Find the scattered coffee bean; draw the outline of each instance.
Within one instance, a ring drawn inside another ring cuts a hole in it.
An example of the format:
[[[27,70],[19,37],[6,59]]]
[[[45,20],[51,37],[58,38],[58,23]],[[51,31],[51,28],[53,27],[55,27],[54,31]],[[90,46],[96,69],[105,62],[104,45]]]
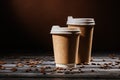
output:
[[[112,62],[111,62],[109,63],[108,64],[108,65],[112,65]]]
[[[86,62],[84,62],[84,65],[90,65]]]
[[[25,70],[25,72],[29,72],[32,71],[31,68],[29,68]]]
[[[100,68],[105,69],[110,69],[111,67],[107,64],[103,64],[105,65],[100,65]]]
[[[103,62],[105,62],[105,59],[103,59]]]
[[[74,69],[70,68],[69,67],[69,71],[72,71]]]
[[[107,55],[112,59],[116,59],[115,58],[116,55],[114,53],[112,54]]]
[[[43,75],[46,75],[46,72],[44,72]]]
[[[81,68],[77,69],[80,71],[81,71]]]
[[[104,66],[108,66],[108,63],[104,63]]]
[[[115,63],[115,65],[119,65],[119,63]]]
[[[80,65],[79,69],[80,68],[85,68],[85,66],[84,65]]]
[[[40,68],[40,73],[45,73],[45,68],[43,67]]]
[[[113,63],[112,66],[115,66]]]
[[[49,66],[44,66],[45,69],[51,69],[51,67]]]
[[[97,63],[97,65],[102,65],[99,63]]]
[[[115,66],[115,63],[113,61],[112,66]]]
[[[21,63],[23,62],[19,59],[18,58],[17,63]]]
[[[63,73],[65,71],[63,70],[56,70],[57,73]]]
[[[95,72],[95,70],[91,70],[91,72]]]
[[[80,65],[84,65],[84,63],[80,63]]]
[[[64,70],[64,68],[60,67],[56,67],[57,70]]]
[[[93,57],[92,56],[90,61],[93,61]]]
[[[118,68],[120,69],[120,65]]]
[[[35,65],[39,64],[39,61],[30,60],[30,62],[29,60],[30,65]]]
[[[32,64],[30,64],[29,67],[36,67],[36,65]]]
[[[15,62],[11,62],[11,64],[17,64]]]
[[[36,61],[40,61],[40,58],[35,58]]]
[[[64,71],[68,69],[66,68],[64,68]]]
[[[53,71],[56,71],[58,69],[54,68],[53,67]]]
[[[36,67],[35,71],[39,71]]]
[[[85,72],[81,70],[80,73],[84,73]]]
[[[28,65],[30,64],[29,61],[25,61],[25,64]]]
[[[103,65],[99,65],[101,66],[99,67],[103,69],[105,67]]]
[[[6,62],[4,61],[0,61],[0,64],[6,64]]]
[[[64,71],[65,74],[70,74],[70,71]]]
[[[115,61],[116,64],[120,64],[120,61]]]
[[[16,63],[16,67],[23,67],[25,65],[21,63],[18,63],[17,65]]]
[[[0,66],[0,70],[5,70],[5,67],[1,65]]]
[[[12,72],[16,72],[17,70],[16,66],[15,68],[14,66],[11,70]]]
[[[92,65],[96,65],[96,63],[91,63]]]

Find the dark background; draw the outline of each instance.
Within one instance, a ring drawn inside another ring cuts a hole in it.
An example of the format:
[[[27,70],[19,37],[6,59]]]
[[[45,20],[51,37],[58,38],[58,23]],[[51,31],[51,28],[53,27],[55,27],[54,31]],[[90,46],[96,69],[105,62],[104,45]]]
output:
[[[117,0],[0,0],[0,49],[0,53],[19,53],[31,53],[36,52],[40,53],[43,52],[43,53],[52,51],[52,41],[50,33],[51,26],[54,25],[67,26],[66,24],[67,16],[80,17],[91,17],[95,19],[96,23],[94,33],[93,46],[92,51],[95,52],[99,52],[103,51],[103,52],[107,51],[118,52],[120,51],[119,47],[120,43],[120,38],[119,33],[120,35],[120,29],[118,17],[119,15],[118,11],[120,6],[118,4]]]

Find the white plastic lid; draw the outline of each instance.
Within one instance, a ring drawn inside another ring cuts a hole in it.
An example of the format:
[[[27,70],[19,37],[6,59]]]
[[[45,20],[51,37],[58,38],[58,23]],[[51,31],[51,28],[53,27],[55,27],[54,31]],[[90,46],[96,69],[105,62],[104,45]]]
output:
[[[73,34],[71,33],[79,34],[80,33],[80,29],[78,28],[71,28],[65,27],[61,27],[57,25],[54,25],[54,27],[53,25],[50,33],[53,34]]]
[[[94,18],[73,18],[72,16],[68,16],[67,23],[69,25],[95,25],[95,23]]]

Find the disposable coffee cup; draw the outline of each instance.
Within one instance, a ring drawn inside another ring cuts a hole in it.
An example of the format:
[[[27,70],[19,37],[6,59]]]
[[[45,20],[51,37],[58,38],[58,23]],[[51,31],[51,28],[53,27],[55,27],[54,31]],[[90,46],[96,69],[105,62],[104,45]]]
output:
[[[89,64],[91,57],[92,44],[93,36],[94,27],[95,23],[94,18],[73,18],[72,16],[68,16],[68,18],[67,22],[68,28],[76,28],[76,27],[80,29],[81,33],[80,34],[80,40],[79,38],[80,42],[78,52],[76,56],[76,60],[75,63],[77,64],[86,63],[84,64]]]
[[[53,46],[54,51],[54,55],[56,66],[57,67],[61,67],[65,68],[70,67],[74,67],[75,65],[75,57],[77,52],[78,54],[78,45],[79,47],[78,43],[79,45],[80,30],[79,28],[70,28],[70,29],[67,27],[63,27],[57,26],[55,25],[54,27],[53,25],[50,33],[52,34]]]

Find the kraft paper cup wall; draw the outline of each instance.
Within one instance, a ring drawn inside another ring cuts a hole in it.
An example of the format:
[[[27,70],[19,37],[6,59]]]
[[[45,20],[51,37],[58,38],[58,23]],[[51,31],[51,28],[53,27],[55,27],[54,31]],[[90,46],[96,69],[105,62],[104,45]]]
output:
[[[78,54],[78,50],[79,42],[80,32],[79,28],[74,28],[68,29],[70,28],[66,27],[53,26],[51,30],[51,31],[53,42],[54,55],[55,59],[56,67],[65,67],[63,68],[70,67],[74,67],[75,63],[75,57],[77,52]]]
[[[90,62],[91,56],[92,45],[93,35],[94,28],[95,22],[93,18],[73,18],[72,16],[68,16],[68,18],[67,23],[69,28],[75,28],[75,27],[79,28],[81,32],[80,37],[81,35],[80,40],[80,42],[78,52],[76,56],[76,61],[75,62],[76,64],[87,63],[88,64]]]

